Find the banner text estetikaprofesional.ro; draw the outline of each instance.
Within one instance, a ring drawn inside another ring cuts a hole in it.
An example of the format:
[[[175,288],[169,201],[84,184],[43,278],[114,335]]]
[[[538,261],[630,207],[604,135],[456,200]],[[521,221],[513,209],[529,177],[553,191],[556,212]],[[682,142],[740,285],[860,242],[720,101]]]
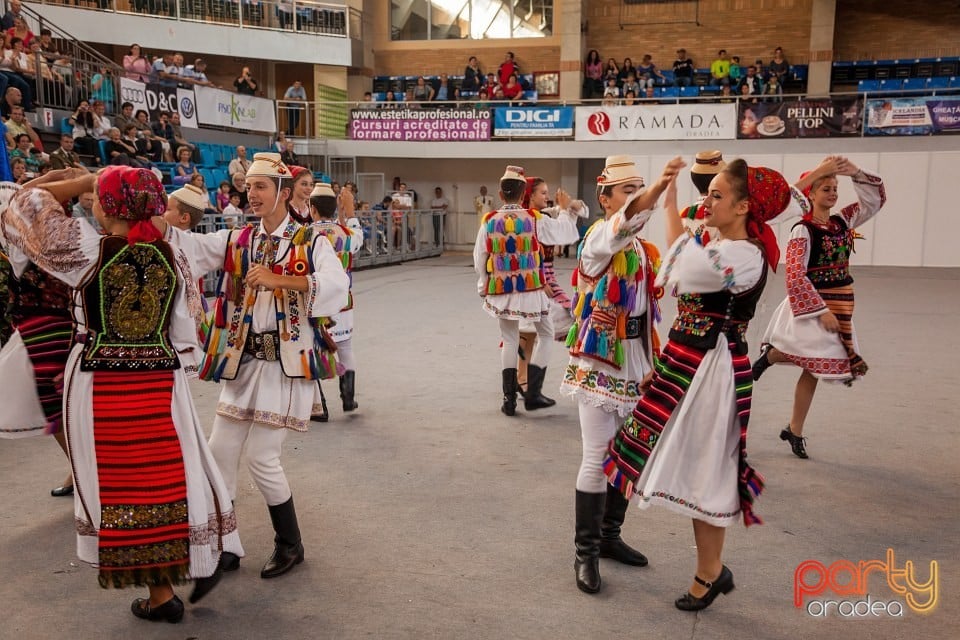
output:
[[[455,119],[468,118],[489,117],[490,113],[488,110],[439,110],[407,109],[387,109],[374,111],[368,110],[354,110],[351,115],[355,119],[386,120],[392,119],[405,120],[417,119],[422,120]]]

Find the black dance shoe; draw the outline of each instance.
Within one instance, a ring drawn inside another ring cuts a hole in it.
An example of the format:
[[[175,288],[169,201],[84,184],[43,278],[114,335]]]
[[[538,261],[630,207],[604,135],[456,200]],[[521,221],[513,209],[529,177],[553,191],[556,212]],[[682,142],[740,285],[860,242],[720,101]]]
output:
[[[752,379],[756,382],[762,375],[773,363],[771,363],[768,357],[769,352],[772,347],[768,344],[763,346],[760,354],[756,361],[752,365]]]
[[[694,580],[699,584],[709,589],[705,595],[698,598],[688,592],[675,601],[675,605],[678,609],[686,611],[698,611],[707,608],[720,593],[727,594],[735,588],[732,572],[725,566],[723,566],[721,573],[713,582],[708,582],[695,575]]]
[[[240,557],[233,553],[224,551],[221,554],[219,562],[219,568],[226,572],[232,572],[238,570],[240,566]]]
[[[74,487],[71,483],[71,485],[60,486],[51,490],[51,496],[55,497],[59,497],[72,496],[74,493]]]
[[[780,433],[780,439],[789,442],[794,455],[802,459],[807,459],[808,456],[805,450],[805,438],[794,434],[791,430],[788,424]]]
[[[219,562],[213,574],[207,577],[198,578],[194,580],[194,587],[189,597],[189,602],[192,604],[197,602],[212,590],[219,582],[223,575],[223,569]]]
[[[152,621],[166,621],[170,623],[178,623],[182,620],[184,613],[184,604],[175,594],[170,600],[156,607],[151,607],[149,598],[138,598],[134,600],[131,606],[131,610],[134,615],[139,618]]]

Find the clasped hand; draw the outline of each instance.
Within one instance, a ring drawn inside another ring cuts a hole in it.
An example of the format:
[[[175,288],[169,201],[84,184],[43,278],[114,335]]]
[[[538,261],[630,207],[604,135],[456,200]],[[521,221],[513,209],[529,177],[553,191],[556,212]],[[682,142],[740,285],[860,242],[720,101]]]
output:
[[[245,281],[248,286],[254,288],[272,289],[279,287],[277,277],[268,266],[257,264],[253,264],[249,269]]]

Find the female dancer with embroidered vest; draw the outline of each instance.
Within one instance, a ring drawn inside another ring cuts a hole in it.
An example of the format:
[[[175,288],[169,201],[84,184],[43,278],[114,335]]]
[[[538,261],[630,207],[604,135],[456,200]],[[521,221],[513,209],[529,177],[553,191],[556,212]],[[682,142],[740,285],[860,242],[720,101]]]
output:
[[[79,333],[65,370],[65,407],[67,437],[76,484],[75,515],[80,560],[98,565],[101,587],[148,586],[150,598],[133,600],[132,613],[139,618],[180,622],[184,606],[172,586],[194,578],[193,603],[205,594],[219,581],[218,557],[221,551],[243,556],[227,489],[204,438],[177,351],[196,343],[196,326],[188,316],[171,314],[173,306],[185,306],[184,283],[193,276],[180,270],[171,249],[148,219],[164,212],[164,190],[149,170],[115,166],[94,175],[82,170],[67,169],[18,192],[2,215],[2,230],[8,241],[44,270],[76,288],[80,306],[74,308]],[[66,216],[58,203],[96,189],[94,214],[108,235],[103,237],[84,220]]]
[[[279,459],[287,430],[306,431],[314,402],[317,379],[333,376],[332,363],[321,351],[322,338],[314,320],[337,313],[347,301],[349,280],[329,243],[308,226],[297,224],[288,208],[292,187],[291,172],[276,153],[257,153],[245,177],[251,210],[261,224],[206,234],[187,234],[161,223],[172,243],[182,246],[199,274],[222,268],[199,378],[223,382],[209,445],[222,472],[231,498],[236,498],[238,468],[244,452],[248,469],[266,502],[275,534],[275,550],[261,571],[262,579],[284,575],[305,558],[291,490]],[[233,569],[240,563],[233,558],[226,559],[224,568]]]
[[[576,319],[567,336],[570,358],[560,390],[578,401],[582,443],[582,459],[576,483],[575,518],[575,567],[577,587],[588,594],[600,591],[599,557],[610,558],[632,566],[647,566],[647,558],[624,542],[620,535],[629,500],[609,484],[602,468],[608,443],[638,400],[640,383],[652,369],[656,349],[653,325],[659,316],[653,279],[659,255],[654,246],[641,240],[639,234],[655,210],[657,199],[684,164],[680,158],[670,161],[655,184],[647,189],[631,156],[609,156],[602,174],[597,178],[597,195],[606,217],[589,228],[579,249],[579,263],[574,275],[577,286],[575,309]]]
[[[819,379],[848,384],[865,374],[868,366],[861,357],[852,320],[854,305],[853,279],[849,272],[849,259],[853,246],[855,229],[876,215],[885,202],[884,186],[880,177],[861,169],[844,157],[830,156],[797,183],[812,201],[812,211],[793,227],[786,251],[786,277],[787,297],[776,310],[763,337],[760,356],[753,366],[753,377],[756,381],[770,365],[776,363],[795,364],[803,369],[797,382],[791,422],[781,431],[780,438],[789,443],[794,454],[801,458],[807,458],[803,428]],[[830,213],[838,198],[836,175],[850,176],[859,201],[845,207],[837,214]]]
[[[363,230],[354,213],[355,206],[353,192],[349,189],[342,189],[339,197],[335,195],[329,183],[316,183],[309,202],[314,229],[325,236],[329,241],[348,276],[352,285],[352,256],[359,251],[363,243]],[[359,408],[355,398],[355,374],[356,364],[352,348],[353,316],[353,299],[351,290],[347,305],[331,318],[332,324],[330,334],[337,345],[337,358],[344,371],[338,374],[343,411],[349,412]],[[322,406],[313,408],[314,419],[323,422],[328,420],[328,412],[319,379],[318,386]]]
[[[779,254],[774,233],[766,223],[788,208],[792,190],[780,174],[767,168],[749,167],[739,158],[728,164],[711,182],[709,194],[703,203],[706,224],[717,229],[719,235],[704,247],[683,231],[679,217],[668,216],[668,240],[673,242],[656,282],[678,295],[678,314],[649,385],[632,414],[610,444],[608,458],[604,465],[608,480],[626,496],[640,495],[640,507],[658,504],[692,517],[697,549],[697,570],[691,589],[674,603],[681,610],[698,610],[709,606],[717,595],[734,589],[733,575],[721,560],[725,529],[742,516],[746,525],[760,522],[751,506],[764,485],[761,477],[747,464],[745,444],[751,392],[750,366],[744,335],[766,281],[767,265],[776,266]]]
[[[550,311],[549,316],[553,326],[555,339],[564,340],[572,323],[570,299],[557,281],[554,269],[554,245],[541,245],[542,265],[544,289],[550,302]],[[570,211],[580,217],[589,216],[588,208],[582,200],[573,200],[569,194],[561,188],[557,190],[555,199],[556,205],[549,207],[549,192],[545,179],[538,177],[527,177],[527,189],[520,206],[538,211],[545,216],[555,217],[562,211]],[[518,384],[521,394],[527,395],[527,359],[535,346],[537,336],[531,321],[522,320],[520,326],[520,352],[518,360]],[[571,236],[566,238],[571,243],[579,240],[579,235]]]
[[[545,377],[548,346],[553,340],[553,331],[549,316],[549,301],[543,289],[542,259],[539,250],[540,244],[558,244],[557,238],[569,236],[575,229],[574,214],[562,211],[555,220],[524,208],[520,204],[527,186],[523,168],[509,165],[500,181],[500,196],[504,204],[500,209],[485,215],[479,228],[474,251],[474,267],[479,276],[478,292],[483,299],[483,309],[499,321],[502,341],[501,359],[503,402],[500,410],[508,416],[515,415],[517,387],[517,356],[519,345],[519,320],[526,319],[533,321],[539,339],[530,356],[528,388],[524,398],[525,409],[530,411],[555,405],[555,401],[541,394]]]

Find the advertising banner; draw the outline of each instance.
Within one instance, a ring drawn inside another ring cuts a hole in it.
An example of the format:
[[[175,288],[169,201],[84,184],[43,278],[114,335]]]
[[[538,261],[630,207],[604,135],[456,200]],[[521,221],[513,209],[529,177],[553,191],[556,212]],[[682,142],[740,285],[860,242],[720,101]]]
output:
[[[675,140],[698,139],[735,139],[737,131],[737,112],[735,103],[725,104],[647,104],[627,106],[591,107],[577,107],[575,139],[579,141],[608,140]]]
[[[129,102],[134,105],[134,114],[141,109],[148,112],[151,121],[158,120],[160,112],[165,111],[173,112],[178,110],[178,92],[177,87],[164,86],[157,83],[150,83],[146,84],[123,77],[120,77],[120,103]]]
[[[356,140],[400,141],[489,141],[491,136],[491,110],[465,107],[450,109],[412,109],[408,108],[388,109],[351,109],[350,138]]]
[[[197,123],[257,131],[276,132],[277,128],[274,104],[272,100],[230,92],[210,87],[196,86],[193,90],[196,102]]]
[[[196,109],[196,104],[193,89],[177,88],[177,110],[180,114],[181,126],[185,127],[194,128],[198,128]]]
[[[867,99],[867,120],[865,134],[870,135],[925,135],[945,133],[960,133],[960,96],[954,97],[920,97],[877,99]]]
[[[555,136],[573,136],[574,112],[573,107],[495,107],[493,111],[494,115],[494,127],[493,136],[498,137],[532,137]]]
[[[759,102],[740,101],[738,118],[739,128],[738,137],[742,139],[775,138],[816,138],[860,135],[863,121],[863,103],[860,98],[852,97],[843,99],[812,99],[777,102]]]

